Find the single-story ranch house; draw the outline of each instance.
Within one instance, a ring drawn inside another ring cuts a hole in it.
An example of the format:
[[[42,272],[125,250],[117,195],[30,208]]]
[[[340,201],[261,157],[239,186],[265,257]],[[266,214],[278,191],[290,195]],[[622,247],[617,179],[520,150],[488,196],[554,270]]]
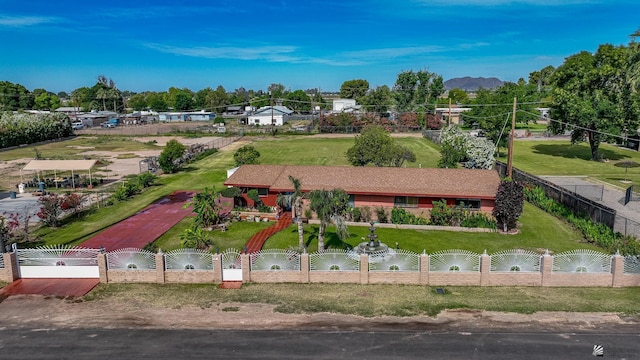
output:
[[[402,207],[416,214],[432,208],[432,202],[445,199],[448,205],[464,205],[476,210],[490,212],[494,209],[496,193],[501,180],[496,170],[463,169],[421,168],[327,166],[262,165],[243,165],[227,172],[230,174],[224,185],[242,188],[245,197],[248,190],[257,189],[265,205],[275,206],[277,194],[293,192],[293,185],[289,179],[290,175],[300,180],[302,191],[342,189],[350,196],[350,205],[354,207]]]

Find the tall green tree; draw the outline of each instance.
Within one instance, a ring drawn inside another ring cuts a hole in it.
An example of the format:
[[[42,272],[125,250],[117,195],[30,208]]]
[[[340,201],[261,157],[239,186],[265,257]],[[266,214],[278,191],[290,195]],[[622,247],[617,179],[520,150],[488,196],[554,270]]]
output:
[[[186,147],[175,139],[171,139],[173,140],[168,141],[158,158],[158,163],[163,172],[168,173],[173,173],[179,170],[181,166],[181,162],[179,160],[184,154],[186,150]]]
[[[389,110],[393,102],[393,95],[389,87],[385,85],[383,85],[369,91],[367,95],[361,98],[361,103],[366,110],[374,113],[380,116],[386,114]]]
[[[630,65],[630,53],[628,48],[606,44],[600,46],[594,54],[584,51],[568,57],[562,65],[555,70],[553,77],[554,91],[551,117],[557,121],[551,123],[550,128],[556,132],[571,130],[571,139],[573,143],[587,140],[591,150],[591,160],[599,160],[598,149],[601,142],[608,139],[609,134],[618,135],[626,133],[636,133],[639,122],[639,111],[637,98],[633,94],[632,86],[627,76]]]
[[[438,97],[444,93],[444,86],[442,76],[423,70],[415,72],[411,70],[399,73],[393,87],[393,91],[396,102],[397,109],[402,112],[417,110],[419,106],[429,109],[431,104],[435,104]]]
[[[234,159],[236,166],[240,166],[246,164],[258,164],[260,155],[259,151],[254,148],[253,146],[249,145],[245,145],[237,150],[234,154]]]
[[[307,112],[311,111],[311,98],[302,90],[296,90],[291,92],[286,95],[286,99],[283,104],[290,109],[295,111],[296,113]]]
[[[329,223],[333,223],[336,228],[336,233],[340,239],[344,239],[349,236],[349,232],[345,222],[345,218],[348,208],[349,195],[341,189],[326,190],[314,190],[309,193],[310,205],[311,210],[316,213],[320,221],[320,225],[318,235],[318,251],[324,251],[326,227]]]
[[[367,125],[362,130],[360,134],[356,137],[354,146],[348,149],[346,155],[349,162],[354,166],[364,166],[371,164],[379,167],[390,166],[401,167],[404,161],[415,162],[415,154],[408,149],[396,143],[387,131],[380,126],[376,125]]]
[[[366,95],[369,89],[369,81],[362,79],[354,79],[343,82],[340,89],[340,97],[343,98],[354,99],[360,103],[360,99]]]

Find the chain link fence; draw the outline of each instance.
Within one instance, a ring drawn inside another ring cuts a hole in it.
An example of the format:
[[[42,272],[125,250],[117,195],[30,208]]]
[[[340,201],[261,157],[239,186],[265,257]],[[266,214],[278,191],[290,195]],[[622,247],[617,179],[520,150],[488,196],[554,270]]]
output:
[[[586,214],[592,221],[603,224],[614,229],[616,220],[616,211],[613,209],[598,203],[597,202],[575,192],[515,168],[513,168],[512,175],[513,179],[522,183],[540,187],[548,197],[567,207],[577,214]],[[501,176],[506,176],[507,165],[497,161],[496,168]]]

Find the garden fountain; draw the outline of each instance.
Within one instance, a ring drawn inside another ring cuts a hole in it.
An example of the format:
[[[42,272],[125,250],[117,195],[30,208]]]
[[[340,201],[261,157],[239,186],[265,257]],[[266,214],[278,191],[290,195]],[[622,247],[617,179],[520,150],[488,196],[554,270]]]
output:
[[[369,255],[369,262],[379,262],[384,261],[396,254],[395,253],[394,249],[390,249],[387,245],[383,243],[378,240],[378,235],[374,233],[376,229],[373,221],[369,223],[371,226],[367,229],[371,232],[366,237],[370,240],[362,242],[353,249],[354,254],[360,255],[365,254]]]

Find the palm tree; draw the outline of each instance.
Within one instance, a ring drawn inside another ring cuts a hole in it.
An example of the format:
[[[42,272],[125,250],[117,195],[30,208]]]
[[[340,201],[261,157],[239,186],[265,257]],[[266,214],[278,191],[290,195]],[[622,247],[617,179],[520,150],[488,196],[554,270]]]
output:
[[[302,221],[303,194],[301,190],[301,184],[300,180],[290,175],[289,174],[289,179],[293,185],[294,191],[292,195],[293,199],[293,203],[294,217],[296,221],[298,229],[299,242],[298,249],[304,249],[304,231]]]
[[[103,110],[106,111],[106,99],[109,98],[110,98],[110,94],[108,90],[104,88],[101,88],[96,91],[96,97],[97,99],[101,99],[103,104]]]
[[[332,222],[336,228],[336,233],[340,239],[347,238],[349,234],[344,219],[346,213],[348,208],[348,204],[349,196],[341,189],[326,190],[314,190],[309,193],[310,205],[311,210],[315,212],[320,220],[320,224],[318,236],[318,251],[324,251],[324,240],[327,223]]]
[[[113,99],[114,108],[113,112],[117,113],[117,100],[118,100],[120,96],[120,92],[114,87],[113,87],[108,90],[108,97],[112,99]]]

